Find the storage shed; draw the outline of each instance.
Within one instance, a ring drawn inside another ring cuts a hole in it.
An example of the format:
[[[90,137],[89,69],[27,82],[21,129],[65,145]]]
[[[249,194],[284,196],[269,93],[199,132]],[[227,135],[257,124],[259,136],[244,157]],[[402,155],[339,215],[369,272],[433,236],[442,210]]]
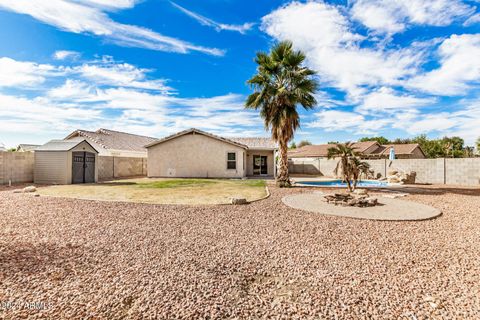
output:
[[[35,150],[34,182],[40,184],[66,184],[89,183],[97,182],[98,178],[98,155],[99,151],[92,146],[87,140],[78,141],[58,140],[53,140]]]

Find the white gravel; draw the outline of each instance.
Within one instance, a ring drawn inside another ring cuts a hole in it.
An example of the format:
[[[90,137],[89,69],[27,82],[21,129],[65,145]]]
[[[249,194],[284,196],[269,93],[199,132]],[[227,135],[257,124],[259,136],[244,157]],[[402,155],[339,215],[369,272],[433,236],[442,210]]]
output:
[[[211,206],[199,207],[114,203],[40,197],[0,190],[0,318],[98,319],[139,318],[164,319],[221,318],[280,318],[399,319],[480,319],[480,190],[417,190],[420,194],[410,195],[405,199],[435,206],[444,212],[438,219],[415,222],[391,222],[348,219],[305,212],[286,207],[280,199],[289,194],[314,191],[310,188],[281,190],[270,187],[271,198],[244,206]]]

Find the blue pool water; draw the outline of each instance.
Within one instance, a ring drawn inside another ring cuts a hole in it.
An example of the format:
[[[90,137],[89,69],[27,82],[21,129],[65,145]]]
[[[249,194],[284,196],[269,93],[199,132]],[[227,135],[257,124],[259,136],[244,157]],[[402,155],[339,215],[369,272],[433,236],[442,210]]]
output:
[[[297,181],[297,184],[312,186],[338,187],[347,187],[347,184],[343,182],[340,180],[326,180],[324,181]],[[386,187],[389,185],[385,182],[383,182],[372,180],[365,180],[363,181],[359,181],[357,185],[357,187],[375,187],[379,188]]]

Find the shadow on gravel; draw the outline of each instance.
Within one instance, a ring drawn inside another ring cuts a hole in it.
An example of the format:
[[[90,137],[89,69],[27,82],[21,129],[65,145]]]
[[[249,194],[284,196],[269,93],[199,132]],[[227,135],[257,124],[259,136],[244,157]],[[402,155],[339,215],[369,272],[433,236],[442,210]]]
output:
[[[424,186],[420,187],[412,186],[408,186],[397,190],[404,193],[412,194],[429,195],[457,194],[462,195],[476,196],[480,196],[480,188],[476,188],[446,187],[426,187]]]
[[[60,246],[52,244],[37,244],[12,243],[8,244],[0,244],[0,278],[4,278],[20,274],[27,275],[46,272],[48,269],[47,279],[52,280],[62,280],[71,273],[76,274],[76,270],[80,268],[85,262],[78,262],[82,259],[76,259],[82,256],[83,249],[79,246],[75,246],[67,244],[66,246]]]

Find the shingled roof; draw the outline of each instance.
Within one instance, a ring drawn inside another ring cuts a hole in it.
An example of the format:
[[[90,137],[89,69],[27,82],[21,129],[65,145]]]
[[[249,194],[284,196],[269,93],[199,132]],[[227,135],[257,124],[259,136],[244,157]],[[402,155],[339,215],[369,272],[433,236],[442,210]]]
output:
[[[374,141],[368,141],[364,142],[356,142],[353,146],[357,152],[366,156],[389,156],[390,148],[393,147],[396,155],[411,155],[417,147],[421,149],[418,144],[397,144],[381,145]],[[328,149],[335,146],[335,144],[322,144],[320,145],[307,145],[300,148],[289,150],[288,153],[288,158],[307,158],[328,157]]]
[[[191,128],[171,135],[155,141],[145,146],[148,148],[153,146],[175,138],[188,134],[192,133],[196,133],[204,135],[222,141],[247,149],[265,149],[272,150],[277,148],[276,144],[272,140],[268,138],[257,137],[241,138],[237,138],[223,137],[209,133],[199,129]]]
[[[248,146],[249,149],[277,149],[278,147],[275,141],[274,142],[271,138],[257,137],[244,137],[246,138],[238,137],[231,137],[228,139],[235,141],[244,145]]]
[[[111,130],[105,129],[100,129],[96,131],[78,130],[75,131],[65,138],[66,141],[76,137],[83,137],[94,142],[105,149],[115,150],[136,151],[146,152],[145,145],[149,144],[157,140],[156,138],[134,134]]]

